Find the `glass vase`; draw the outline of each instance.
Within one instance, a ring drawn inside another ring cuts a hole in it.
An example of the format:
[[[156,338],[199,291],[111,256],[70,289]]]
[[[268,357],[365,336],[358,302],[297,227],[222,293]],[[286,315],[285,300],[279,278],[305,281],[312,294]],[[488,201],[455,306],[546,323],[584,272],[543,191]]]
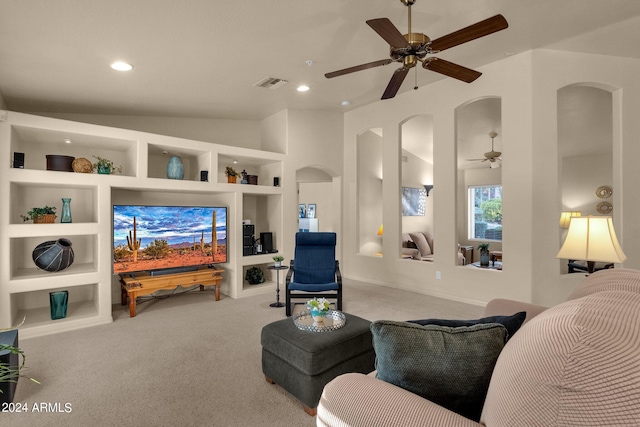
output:
[[[62,198],[62,204],[63,202],[62,208],[61,223],[71,223],[72,219],[70,207],[71,198]]]
[[[326,316],[328,312],[328,310],[324,310],[312,309],[311,308],[310,313],[315,323],[323,323]]]
[[[68,299],[68,291],[58,291],[56,292],[50,292],[50,309],[51,319],[53,320],[65,318],[67,313]]]

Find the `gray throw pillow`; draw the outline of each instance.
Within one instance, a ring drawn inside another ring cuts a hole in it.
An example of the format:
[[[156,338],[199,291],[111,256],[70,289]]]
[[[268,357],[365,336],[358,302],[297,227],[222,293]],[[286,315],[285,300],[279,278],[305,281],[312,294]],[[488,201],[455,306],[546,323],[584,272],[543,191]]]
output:
[[[526,317],[526,312],[522,311],[510,316],[493,316],[472,320],[460,320],[438,319],[411,320],[408,322],[423,325],[431,324],[435,325],[455,327],[466,326],[470,326],[482,323],[499,323],[505,326],[508,332],[507,340],[511,338],[523,324]]]
[[[400,387],[475,421],[479,421],[494,366],[505,342],[507,331],[503,325],[496,323],[479,324],[466,327],[453,327],[434,325],[419,325],[407,322],[385,321],[376,321],[371,324],[376,360],[377,378]]]

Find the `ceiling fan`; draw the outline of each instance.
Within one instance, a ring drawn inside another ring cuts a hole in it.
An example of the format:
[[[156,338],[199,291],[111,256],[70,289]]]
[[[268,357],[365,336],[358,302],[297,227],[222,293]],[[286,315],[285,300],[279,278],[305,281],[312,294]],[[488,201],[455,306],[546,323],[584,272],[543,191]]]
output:
[[[379,18],[366,21],[368,25],[382,37],[390,46],[390,59],[380,60],[324,74],[327,79],[396,62],[402,63],[402,67],[395,71],[383,94],[381,99],[394,98],[409,71],[421,62],[423,68],[469,83],[477,79],[482,73],[442,59],[427,56],[482,37],[507,28],[508,24],[505,18],[499,14],[434,40],[422,33],[412,33],[411,20],[411,7],[417,0],[400,0],[408,9],[408,33],[404,35],[386,18]]]
[[[500,157],[502,153],[494,150],[494,139],[498,134],[495,132],[489,132],[489,136],[491,139],[491,151],[484,153],[484,158],[480,159],[465,159],[468,161],[472,161],[483,162],[490,161],[490,168],[499,168],[500,164],[497,160],[502,161],[501,157]]]

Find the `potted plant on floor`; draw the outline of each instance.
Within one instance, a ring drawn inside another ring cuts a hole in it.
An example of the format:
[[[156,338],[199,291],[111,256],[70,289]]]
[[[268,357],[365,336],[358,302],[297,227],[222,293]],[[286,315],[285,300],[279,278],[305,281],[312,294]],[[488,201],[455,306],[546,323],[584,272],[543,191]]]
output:
[[[488,267],[489,265],[489,247],[490,243],[484,242],[479,244],[477,248],[480,252],[480,265],[483,266]]]
[[[55,212],[57,207],[50,207],[45,205],[44,207],[35,207],[28,211],[26,215],[19,215],[24,221],[33,220],[33,224],[42,223],[54,223],[56,216]]]

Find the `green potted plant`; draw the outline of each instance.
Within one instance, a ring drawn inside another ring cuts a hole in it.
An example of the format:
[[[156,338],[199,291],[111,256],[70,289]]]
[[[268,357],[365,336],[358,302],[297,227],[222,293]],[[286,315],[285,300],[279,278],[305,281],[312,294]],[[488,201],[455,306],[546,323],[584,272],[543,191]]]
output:
[[[35,207],[28,211],[26,215],[19,215],[24,221],[33,220],[34,224],[39,223],[54,223],[56,216],[55,212],[57,207],[50,207],[46,205],[43,207]]]
[[[225,173],[228,179],[228,183],[235,183],[237,178],[239,174],[234,168],[230,166],[226,166]]]
[[[483,266],[489,266],[489,245],[491,245],[487,242],[484,242],[479,244],[477,248],[480,252],[480,265]]]
[[[102,157],[93,155],[93,157],[98,161],[92,164],[92,170],[96,170],[100,174],[116,174],[117,172],[119,175],[122,171],[122,166],[118,166],[116,167],[112,161]]]
[[[257,284],[264,283],[265,282],[264,275],[262,271],[259,267],[250,267],[246,272],[245,276],[245,280],[251,285],[255,285]]]
[[[9,383],[16,383],[20,377],[23,377],[21,371],[24,367],[26,359],[25,353],[17,345],[18,339],[17,332],[17,328],[24,323],[24,319],[18,326],[5,329],[0,329],[0,403],[10,403],[13,399],[13,391],[16,389]],[[35,383],[40,384],[37,380],[27,377]]]
[[[281,264],[284,259],[284,257],[280,255],[275,255],[274,257],[273,255],[273,259],[275,263],[274,267],[275,265],[276,269],[277,267],[281,267]]]

